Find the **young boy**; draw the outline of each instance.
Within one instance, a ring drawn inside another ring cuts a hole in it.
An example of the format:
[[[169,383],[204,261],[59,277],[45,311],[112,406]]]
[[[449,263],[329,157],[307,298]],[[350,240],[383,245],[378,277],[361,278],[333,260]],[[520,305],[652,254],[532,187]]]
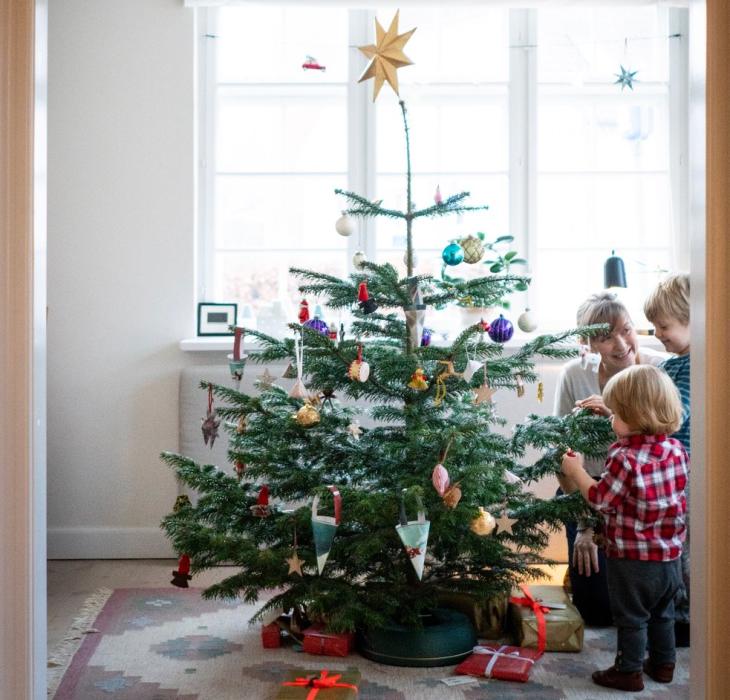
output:
[[[684,518],[686,505],[684,491],[687,480],[687,456],[681,442],[668,436],[680,427],[682,408],[678,391],[666,373],[650,365],[637,365],[621,371],[609,380],[603,391],[604,404],[613,412],[611,421],[618,440],[610,448],[601,480],[596,483],[583,467],[583,456],[569,451],[562,460],[562,479],[578,489],[589,504],[604,515],[610,604],[617,629],[617,653],[614,667],[592,674],[595,684],[627,691],[643,690],[642,668],[656,682],[669,683],[673,677],[675,658],[674,620],[674,598],[681,583],[680,559],[685,531]],[[645,662],[646,647],[650,655]]]
[[[688,454],[691,454],[690,435],[690,335],[689,322],[690,318],[689,297],[690,291],[689,276],[685,274],[674,274],[662,281],[654,290],[646,301],[644,307],[645,316],[655,326],[655,335],[663,344],[666,350],[677,355],[662,363],[662,367],[672,379],[679,390],[683,409],[682,424],[679,430],[672,436],[682,442]],[[687,535],[682,555],[682,567],[683,585],[678,594],[675,604],[675,634],[677,646],[689,646],[690,640],[689,630],[690,612],[689,598],[690,590],[690,569],[689,520],[687,517]],[[689,503],[689,484],[686,494]]]

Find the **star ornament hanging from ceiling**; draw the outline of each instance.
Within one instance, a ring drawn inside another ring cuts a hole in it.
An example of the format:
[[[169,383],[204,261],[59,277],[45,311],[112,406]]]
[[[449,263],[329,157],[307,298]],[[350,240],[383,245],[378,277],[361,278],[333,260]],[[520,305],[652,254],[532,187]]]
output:
[[[622,92],[626,86],[632,90],[633,90],[633,83],[637,81],[635,77],[638,71],[629,71],[621,65],[620,68],[620,73],[614,74],[617,79],[614,84],[620,85]]]
[[[358,47],[359,49],[370,61],[358,82],[359,83],[374,77],[373,101],[375,101],[384,82],[387,81],[397,95],[399,94],[397,69],[413,63],[403,52],[403,48],[417,28],[414,28],[402,34],[398,35],[398,27],[399,11],[397,11],[386,32],[377,20],[375,20],[376,30],[376,44]]]

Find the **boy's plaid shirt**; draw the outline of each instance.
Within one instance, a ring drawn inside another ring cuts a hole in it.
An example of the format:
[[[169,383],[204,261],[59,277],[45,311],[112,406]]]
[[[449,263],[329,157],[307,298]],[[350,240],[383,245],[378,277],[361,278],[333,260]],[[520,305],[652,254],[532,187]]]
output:
[[[685,534],[686,499],[684,491],[687,483],[688,457],[681,443],[664,435],[633,435],[619,440],[611,446],[600,481],[590,488],[588,496],[591,505],[604,514],[606,523],[607,553],[608,557],[653,561],[669,561],[680,557]]]

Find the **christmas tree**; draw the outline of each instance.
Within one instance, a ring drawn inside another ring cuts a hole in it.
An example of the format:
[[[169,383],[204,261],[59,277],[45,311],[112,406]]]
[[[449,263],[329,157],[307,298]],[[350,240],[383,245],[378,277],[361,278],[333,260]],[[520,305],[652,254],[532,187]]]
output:
[[[299,323],[290,323],[292,337],[282,340],[251,330],[261,347],[247,361],[258,363],[289,361],[298,379],[291,392],[267,380],[259,383],[259,394],[251,396],[225,386],[208,387],[223,406],[216,410],[230,436],[229,458],[236,468],[199,465],[179,454],[163,454],[182,482],[199,495],[195,505],[183,499],[162,524],[177,551],[190,557],[193,572],[229,562],[238,572],[204,591],[206,596],[241,597],[250,602],[273,592],[257,612],[305,610],[309,619],[324,620],[333,632],[380,626],[394,620],[414,627],[444,592],[463,592],[479,600],[508,592],[516,582],[538,575],[550,529],[585,508],[577,497],[540,501],[526,487],[531,481],[558,470],[560,456],[567,446],[591,454],[606,436],[606,422],[582,413],[567,419],[533,417],[510,436],[504,435],[493,393],[499,389],[501,400],[517,400],[527,384],[538,382],[533,357],[569,358],[577,351],[567,341],[578,329],[537,337],[510,355],[503,354],[502,342],[512,334],[507,319],[467,326],[448,346],[422,345],[424,316],[430,308],[461,302],[490,308],[530,282],[524,275],[496,274],[469,280],[413,274],[413,239],[419,218],[451,216],[484,208],[465,205],[469,192],[454,194],[419,210],[412,203],[408,112],[402,99],[399,103],[405,138],[406,210],[398,210],[349,191],[336,190],[345,200],[349,217],[386,217],[404,221],[407,237],[405,276],[390,265],[359,261],[359,268],[347,280],[300,268],[290,271],[301,280],[300,291],[330,309],[352,309],[354,319],[349,328],[333,333],[303,307]],[[375,46],[368,48],[377,88],[392,72],[376,68],[384,53]],[[546,453],[528,468],[521,464],[527,446],[536,446]],[[214,438],[217,419],[211,408],[203,432]],[[357,416],[369,415],[374,427],[360,428]],[[358,400],[355,406],[341,406],[338,396]],[[381,41],[399,39],[392,25]]]

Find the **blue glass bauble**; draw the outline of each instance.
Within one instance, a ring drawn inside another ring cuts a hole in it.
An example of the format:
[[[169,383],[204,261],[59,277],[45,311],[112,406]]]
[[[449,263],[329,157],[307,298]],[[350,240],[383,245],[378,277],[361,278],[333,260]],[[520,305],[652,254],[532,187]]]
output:
[[[324,335],[328,335],[329,331],[328,323],[315,316],[314,318],[310,319],[303,324],[304,326],[315,330]]]
[[[513,324],[501,314],[499,318],[491,322],[488,333],[490,338],[495,342],[502,343],[507,342],[512,337],[514,330]]]
[[[453,242],[446,246],[442,252],[442,259],[447,265],[454,266],[460,264],[464,258],[464,250],[458,243]]]

